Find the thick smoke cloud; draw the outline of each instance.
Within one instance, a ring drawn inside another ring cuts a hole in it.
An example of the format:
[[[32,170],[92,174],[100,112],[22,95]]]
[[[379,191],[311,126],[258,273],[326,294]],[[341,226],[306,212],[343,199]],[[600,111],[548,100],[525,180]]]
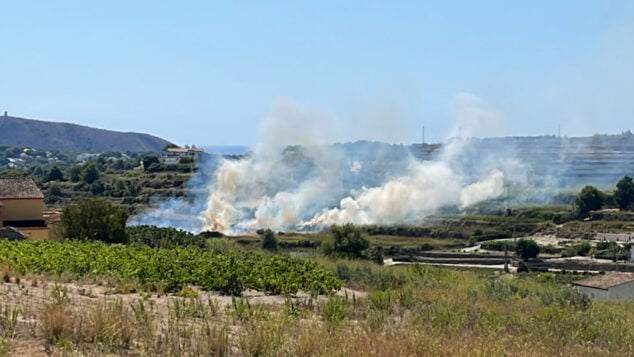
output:
[[[526,167],[507,153],[488,154],[478,159],[469,154],[473,141],[467,137],[474,134],[483,135],[486,126],[499,127],[500,119],[475,96],[464,93],[457,96],[455,104],[456,130],[460,135],[450,138],[442,150],[426,161],[415,158],[408,147],[368,142],[360,142],[349,144],[333,144],[329,143],[337,129],[336,121],[288,100],[277,102],[261,127],[263,140],[248,157],[240,160],[222,159],[214,164],[207,179],[198,181],[195,187],[199,190],[195,204],[176,204],[182,211],[175,211],[174,202],[165,203],[156,210],[134,219],[134,223],[155,223],[172,224],[192,230],[211,230],[229,233],[252,232],[259,228],[270,228],[278,230],[315,230],[335,223],[378,224],[419,223],[428,215],[448,206],[463,208],[503,195],[506,183],[525,181]],[[169,216],[181,218],[185,213],[196,216],[190,222],[199,229],[192,229],[170,220]]]

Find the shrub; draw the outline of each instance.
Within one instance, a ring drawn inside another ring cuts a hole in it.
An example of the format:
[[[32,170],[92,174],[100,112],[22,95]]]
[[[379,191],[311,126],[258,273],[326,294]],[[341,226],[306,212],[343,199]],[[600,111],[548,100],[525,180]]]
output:
[[[49,186],[49,195],[52,196],[60,196],[62,195],[62,191],[59,185],[60,184],[54,183]]]
[[[603,205],[605,199],[605,195],[603,193],[593,186],[587,186],[584,187],[578,195],[575,202],[578,208],[578,213],[581,215],[585,215],[594,210],[599,210]]]
[[[146,169],[146,171],[154,164],[160,164],[158,155],[152,154],[153,155],[148,155],[143,157],[142,162],[145,171]]]
[[[347,300],[342,297],[331,295],[326,302],[321,305],[319,309],[322,317],[327,324],[331,327],[339,327],[345,324],[350,315],[350,311]]]
[[[364,237],[360,229],[349,223],[341,226],[333,225],[331,228],[332,239],[328,240],[322,244],[322,252],[326,255],[340,256],[353,259],[367,258],[365,251],[369,248],[370,244],[369,240]]]
[[[73,166],[70,170],[70,181],[73,182],[79,182],[81,178],[82,173],[82,169],[81,166]]]
[[[186,231],[169,227],[162,227],[143,225],[141,226],[135,226],[127,227],[126,229],[129,239],[129,243],[145,245],[155,248],[173,248],[179,246],[196,246],[203,249],[206,245],[206,239]]]
[[[517,241],[516,252],[521,259],[525,260],[537,257],[540,252],[540,248],[538,244],[534,240],[530,239],[521,239]]]
[[[486,241],[481,243],[481,249],[487,250],[500,251],[504,251],[505,249],[511,251],[516,251],[517,249],[517,242],[512,241],[508,240],[494,240],[490,241]]]
[[[634,183],[632,178],[628,176],[625,176],[617,183],[615,192],[614,193],[614,198],[620,210],[630,209],[634,200]]]
[[[46,180],[47,181],[59,181],[63,180],[63,174],[61,170],[57,166],[53,166],[47,175]]]
[[[563,256],[588,256],[592,250],[592,247],[589,242],[583,242],[581,243],[580,243],[568,246],[564,251]]]
[[[278,249],[278,242],[276,238],[275,237],[274,232],[270,229],[265,229],[260,235],[262,239],[262,248],[266,250],[273,251],[277,251]]]
[[[125,227],[128,215],[127,210],[123,207],[115,205],[104,199],[92,198],[80,201],[77,205],[70,205],[64,208],[61,220],[64,238],[75,240],[99,240],[108,243],[123,243],[127,242],[127,236]]]
[[[85,183],[91,184],[95,182],[99,177],[99,172],[94,162],[88,162],[83,166],[82,171],[82,178]]]

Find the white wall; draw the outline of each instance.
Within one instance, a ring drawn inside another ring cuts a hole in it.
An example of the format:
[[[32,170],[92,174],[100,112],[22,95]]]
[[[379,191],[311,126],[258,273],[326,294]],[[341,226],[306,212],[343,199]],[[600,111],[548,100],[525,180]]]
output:
[[[577,291],[590,297],[599,300],[607,300],[608,298],[608,291],[604,290],[587,287],[583,286],[579,286],[575,285],[575,287]]]
[[[624,284],[613,287],[609,289],[609,298],[612,300],[634,300],[634,282],[631,282]]]
[[[607,291],[605,290],[581,286],[575,286],[577,291],[597,300],[629,300],[634,301],[634,282],[630,282],[628,283],[609,288]]]

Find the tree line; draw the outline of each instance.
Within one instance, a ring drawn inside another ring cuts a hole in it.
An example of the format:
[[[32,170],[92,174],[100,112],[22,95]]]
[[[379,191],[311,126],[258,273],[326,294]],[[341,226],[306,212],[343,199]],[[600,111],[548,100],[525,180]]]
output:
[[[576,197],[575,202],[577,209],[577,213],[581,216],[587,216],[591,211],[595,211],[607,207],[615,207],[622,211],[626,211],[634,209],[634,182],[631,176],[625,176],[616,184],[616,188],[614,192],[610,194],[602,191],[593,186],[589,185],[585,186]]]

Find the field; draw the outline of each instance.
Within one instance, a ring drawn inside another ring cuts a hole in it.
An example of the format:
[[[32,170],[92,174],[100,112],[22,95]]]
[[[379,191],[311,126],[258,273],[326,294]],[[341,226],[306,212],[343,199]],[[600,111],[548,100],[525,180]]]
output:
[[[248,288],[270,293],[295,293],[300,290],[318,294],[330,292],[339,288],[340,284],[333,275],[315,263],[281,256],[265,256],[261,254],[207,251],[194,247],[167,249],[155,249],[145,246],[108,245],[100,243],[66,242],[42,242],[32,241],[18,242],[1,241],[0,246],[0,261],[12,269],[22,274],[32,273],[39,274],[57,274],[68,273],[77,278],[113,277],[123,284],[137,283],[141,289],[150,291],[177,292],[189,285],[194,285],[206,290],[214,290],[229,294],[238,295]]]
[[[282,294],[263,285],[249,285],[236,296],[223,294],[195,279],[197,270],[184,265],[184,276],[177,269],[189,259],[181,259],[184,253],[199,265],[198,257],[218,259],[211,251],[190,248],[160,249],[130,246],[109,246],[91,243],[0,243],[0,261],[4,262],[1,273],[0,350],[7,355],[39,355],[72,353],[87,355],[148,355],[181,356],[192,355],[258,356],[481,355],[631,355],[634,351],[634,304],[621,302],[594,302],[576,293],[569,282],[582,277],[577,275],[532,274],[509,275],[473,270],[457,270],[425,266],[385,267],[366,262],[339,259],[293,260],[280,255],[251,257],[243,264],[251,266],[253,277],[266,271],[275,260],[286,265],[273,274],[280,281],[298,282],[299,291]],[[297,271],[310,274],[310,281],[330,282],[331,293],[311,294]],[[224,251],[227,257],[248,257],[252,254],[239,251]],[[188,279],[186,284],[169,285],[171,275]],[[340,281],[346,288],[338,290]]]

